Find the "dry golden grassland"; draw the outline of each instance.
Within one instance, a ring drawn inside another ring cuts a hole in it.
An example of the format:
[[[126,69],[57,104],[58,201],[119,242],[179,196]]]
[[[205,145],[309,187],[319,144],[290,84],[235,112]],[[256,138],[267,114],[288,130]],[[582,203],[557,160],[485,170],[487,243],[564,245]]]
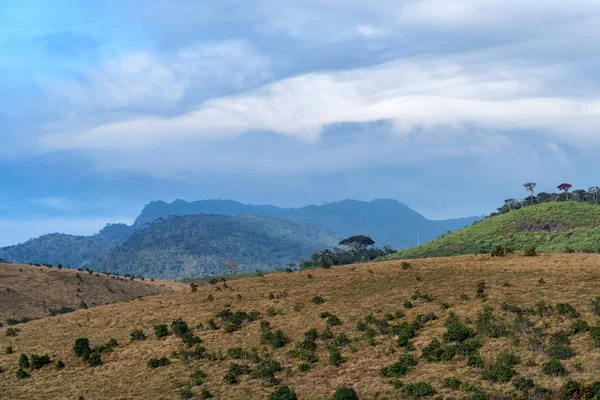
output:
[[[0,322],[5,322],[8,318],[23,319],[21,318],[35,319],[47,316],[50,309],[57,309],[64,306],[77,309],[81,302],[85,302],[89,307],[130,300],[142,296],[146,296],[178,290],[185,286],[180,283],[168,281],[152,281],[148,279],[141,281],[138,277],[133,281],[127,278],[118,278],[101,274],[90,274],[86,271],[79,271],[65,268],[61,269],[17,264],[0,264]]]
[[[16,337],[5,337],[6,327],[0,329],[0,398],[5,399],[128,399],[178,399],[192,372],[199,368],[207,374],[203,384],[190,389],[197,399],[203,389],[208,389],[216,399],[266,399],[274,387],[265,387],[263,380],[241,375],[239,384],[229,385],[223,378],[232,362],[255,366],[251,361],[231,360],[227,355],[227,349],[235,347],[263,349],[260,343],[261,320],[269,320],[273,330],[281,329],[292,341],[278,350],[268,350],[284,369],[275,375],[280,385],[287,385],[297,393],[299,399],[329,399],[337,387],[347,385],[355,387],[360,399],[391,399],[408,397],[404,390],[393,388],[389,378],[380,377],[379,370],[395,362],[403,352],[392,335],[377,336],[373,346],[356,327],[370,313],[380,319],[387,313],[402,311],[405,317],[389,321],[390,325],[413,320],[420,314],[435,313],[438,319],[424,324],[413,339],[411,352],[419,363],[398,380],[403,382],[428,381],[436,391],[434,398],[467,398],[470,393],[443,388],[443,379],[452,376],[471,382],[490,397],[518,398],[524,396],[509,383],[495,383],[482,380],[482,369],[467,366],[465,357],[457,357],[448,362],[428,362],[421,357],[423,348],[435,337],[442,343],[450,311],[472,328],[485,304],[491,306],[496,317],[507,323],[513,333],[510,337],[491,338],[477,334],[484,344],[480,351],[486,365],[492,364],[503,350],[513,349],[521,361],[515,368],[518,376],[532,378],[536,385],[552,389],[556,396],[567,379],[589,384],[599,379],[600,349],[594,348],[588,332],[569,337],[576,356],[562,362],[568,372],[563,378],[542,374],[542,365],[548,358],[544,351],[532,351],[528,346],[529,333],[517,332],[513,326],[515,315],[500,309],[503,302],[529,307],[540,301],[555,307],[557,303],[570,303],[590,325],[595,326],[598,317],[592,313],[592,300],[600,294],[600,254],[553,254],[534,257],[511,256],[494,258],[482,256],[411,260],[411,268],[402,269],[401,260],[269,275],[210,285],[201,285],[195,293],[188,290],[98,307],[18,325],[20,331]],[[331,327],[334,334],[345,333],[353,342],[340,349],[345,362],[338,367],[330,365],[326,341],[316,340],[318,362],[307,372],[298,371],[299,362],[288,353],[311,327],[323,331],[327,324],[319,315],[326,311],[339,316],[343,325]],[[153,325],[168,323],[180,317],[185,320],[209,352],[218,355],[216,360],[203,359],[185,362],[170,355],[183,347],[180,339],[172,335],[162,339],[155,338]],[[220,311],[228,304],[232,311],[259,311],[262,319],[245,323],[241,329],[232,333],[207,329],[207,321]],[[103,366],[91,367],[74,355],[73,343],[79,337],[89,338],[92,347],[114,338],[120,343],[112,352],[102,353]],[[555,309],[549,317],[526,315],[527,319],[543,330],[546,347],[551,334],[559,330],[568,330],[574,319],[558,315]],[[54,363],[34,372],[26,379],[16,378],[20,353],[49,354]],[[406,309],[403,304],[418,290],[433,297],[435,301],[413,300],[414,308]],[[148,359],[169,357],[170,365],[149,369]],[[479,281],[486,281],[486,301],[475,297]],[[130,332],[142,328],[147,340],[130,341]],[[326,302],[315,305],[310,299],[321,295]],[[56,360],[62,360],[66,366],[62,371],[55,368]],[[13,354],[5,354],[6,346],[13,346]],[[52,291],[45,288],[44,295],[53,296]]]

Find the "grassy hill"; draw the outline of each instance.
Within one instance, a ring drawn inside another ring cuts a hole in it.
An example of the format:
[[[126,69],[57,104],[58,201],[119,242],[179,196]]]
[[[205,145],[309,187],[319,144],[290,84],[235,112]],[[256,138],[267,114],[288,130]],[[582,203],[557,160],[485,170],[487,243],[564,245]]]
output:
[[[531,206],[507,213],[490,217],[453,233],[449,233],[418,247],[413,247],[386,257],[390,259],[448,256],[468,254],[489,253],[495,246],[500,245],[517,250],[522,250],[530,246],[536,246],[540,252],[600,252],[600,207],[582,202],[554,202]]]
[[[36,319],[48,316],[52,309],[56,310],[66,307],[76,310],[82,307],[84,303],[89,307],[131,300],[139,297],[159,294],[182,288],[182,284],[167,281],[133,280],[100,274],[90,274],[86,271],[41,267],[29,265],[7,264],[0,264],[0,322],[6,325],[8,320]]]
[[[597,366],[600,359],[600,332],[591,302],[598,296],[600,258],[598,254],[547,254],[536,257],[479,255],[411,261],[411,266],[395,261],[277,274],[201,286],[195,292],[183,291],[93,308],[22,324],[16,336],[6,336],[7,328],[0,328],[0,397],[14,399],[93,399],[204,398],[202,390],[208,391],[217,399],[267,399],[278,385],[288,385],[301,399],[331,399],[336,388],[343,385],[354,386],[361,400],[426,397],[433,391],[436,398],[527,398],[536,391],[553,390],[553,396],[529,398],[562,398],[564,385],[571,380],[569,396],[578,395],[577,385],[590,385],[598,379]],[[74,353],[74,345],[77,338],[88,338],[91,347],[117,342],[97,349],[102,364],[94,367]],[[20,354],[48,354],[51,364],[38,369],[24,368],[30,378],[17,378]],[[182,318],[192,332],[182,339],[173,334],[172,321]],[[154,326],[166,323],[169,335],[157,339]],[[56,369],[59,360],[65,364],[64,369]],[[550,354],[563,359],[550,362]],[[194,345],[195,337],[203,342]]]
[[[223,215],[199,214],[198,215],[176,216],[160,219],[137,231],[122,244],[111,251],[108,256],[98,262],[93,268],[98,270],[172,279],[192,278],[226,273],[224,262],[231,261],[239,264],[239,272],[267,271],[286,268],[289,263],[299,261],[304,257],[308,257],[315,251],[335,245],[339,240],[331,232],[301,223],[249,214],[241,214],[233,216]]]

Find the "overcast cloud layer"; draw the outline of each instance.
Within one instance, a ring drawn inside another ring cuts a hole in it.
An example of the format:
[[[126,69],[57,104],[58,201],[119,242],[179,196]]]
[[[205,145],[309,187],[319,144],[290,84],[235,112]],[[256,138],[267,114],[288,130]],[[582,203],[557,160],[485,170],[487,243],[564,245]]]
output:
[[[350,198],[368,200],[379,197],[395,198],[434,219],[491,212],[504,198],[525,196],[520,184],[533,180],[547,192],[564,180],[583,188],[598,184],[600,133],[600,1],[433,0],[375,1],[334,0],[274,1],[156,1],[146,4],[130,0],[109,5],[100,1],[55,1],[50,9],[43,0],[0,3],[0,170],[0,245],[11,244],[46,231],[93,233],[106,222],[132,220],[143,204],[154,199],[232,198],[240,201],[294,206]]]

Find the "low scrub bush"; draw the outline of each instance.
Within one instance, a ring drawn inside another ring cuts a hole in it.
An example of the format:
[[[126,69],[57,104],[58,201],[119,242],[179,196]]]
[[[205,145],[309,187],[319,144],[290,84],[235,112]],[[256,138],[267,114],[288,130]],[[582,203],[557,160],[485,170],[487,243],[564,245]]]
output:
[[[103,364],[101,358],[101,354],[98,352],[92,352],[89,357],[88,362],[88,363],[91,367],[95,367],[99,366]]]
[[[275,331],[270,330],[264,331],[261,335],[261,344],[270,345],[274,351],[275,350],[281,348],[288,344],[290,341],[288,337],[279,329]]]
[[[202,341],[199,337],[197,337],[193,332],[189,331],[182,336],[182,343],[184,344],[189,348],[190,348],[203,342]]]
[[[160,325],[155,325],[154,328],[155,335],[158,339],[159,338],[167,337],[169,334],[168,326],[165,324],[158,324]]]
[[[311,301],[315,304],[322,304],[326,301],[325,300],[323,297],[319,296],[316,296],[311,299]]]
[[[338,347],[332,346],[328,346],[329,360],[330,364],[335,366],[337,367],[344,363],[345,361]]]
[[[17,378],[20,379],[24,379],[29,378],[32,376],[27,372],[21,367],[20,366],[16,373]]]
[[[527,391],[534,388],[535,385],[533,380],[530,378],[520,377],[518,377],[513,380],[513,386],[516,390],[523,391]]]
[[[569,345],[570,343],[570,337],[568,333],[564,331],[557,331],[550,336],[549,343],[552,346],[558,346]]]
[[[239,376],[246,375],[250,373],[251,369],[247,364],[241,364],[231,363],[227,373],[224,377],[224,381],[229,384],[237,384],[239,381]]]
[[[403,390],[407,395],[413,398],[420,398],[425,397],[432,396],[435,392],[431,384],[427,382],[421,382],[423,381],[419,382],[411,383],[404,385]]]
[[[65,365],[63,361],[62,360],[58,360],[56,363],[56,369],[59,370],[60,370],[65,368]]]
[[[189,377],[192,384],[197,386],[202,385],[204,381],[203,380],[208,376],[202,370],[198,369],[192,373]]]
[[[590,327],[587,321],[581,319],[577,319],[579,320],[574,321],[570,328],[569,327],[569,332],[571,335],[575,335],[579,333],[586,332],[590,329]]]
[[[274,375],[282,370],[281,364],[275,360],[271,359],[267,359],[259,362],[253,370],[251,371],[250,376],[253,379],[262,379],[265,386],[273,386],[277,384],[277,381]]]
[[[458,378],[454,377],[448,377],[443,380],[443,384],[444,388],[455,390],[459,389],[461,382]]]
[[[552,346],[546,350],[546,354],[547,353],[549,357],[558,359],[559,360],[565,360],[571,358],[575,355],[575,353],[570,347],[566,346]]]
[[[169,365],[170,363],[169,359],[165,357],[160,357],[162,358],[151,358],[148,362],[147,364],[149,368],[155,369],[160,367]]]
[[[20,356],[19,361],[19,367],[26,369],[30,367],[30,363],[29,359],[26,354],[22,353]]]
[[[171,329],[174,335],[178,337],[183,337],[183,335],[189,331],[189,328],[186,322],[185,322],[181,317],[176,320],[172,321],[171,325]]]
[[[578,318],[579,314],[576,310],[571,304],[567,303],[558,303],[556,307],[556,309],[559,315],[563,315],[567,316],[571,318]]]
[[[87,359],[91,353],[91,349],[89,345],[89,339],[85,338],[79,338],[75,340],[74,348],[74,352],[77,357],[80,357],[86,360],[88,360]]]
[[[411,368],[417,365],[417,361],[413,355],[409,353],[405,353],[399,357],[398,361],[387,367],[382,368],[380,371],[380,376],[388,378],[398,378],[402,377],[408,373]]]
[[[475,333],[473,329],[459,322],[452,322],[448,327],[446,332],[445,332],[443,337],[445,342],[462,342],[473,337]]]
[[[5,333],[5,336],[8,337],[16,337],[20,331],[20,329],[18,328],[14,328],[10,327],[9,329],[8,327]]]
[[[30,366],[32,370],[37,370],[51,363],[50,357],[47,355],[42,355],[32,354],[30,360]]]
[[[500,364],[494,364],[485,368],[482,374],[482,379],[493,382],[504,383],[509,382],[516,373],[516,371],[510,367],[505,366]]]
[[[544,374],[552,376],[557,377],[564,375],[566,371],[560,360],[556,359],[557,358],[553,358],[543,364],[542,367],[542,371]]]
[[[536,246],[529,246],[525,249],[524,254],[524,256],[529,257],[533,257],[538,255]]]
[[[356,392],[353,388],[349,387],[339,387],[335,392],[332,398],[332,400],[358,400],[358,396]]]
[[[281,386],[274,390],[269,396],[268,400],[297,400],[297,397],[294,391],[287,386]]]
[[[484,363],[483,359],[480,354],[475,353],[468,356],[466,364],[471,367],[479,368],[483,368],[484,367]]]

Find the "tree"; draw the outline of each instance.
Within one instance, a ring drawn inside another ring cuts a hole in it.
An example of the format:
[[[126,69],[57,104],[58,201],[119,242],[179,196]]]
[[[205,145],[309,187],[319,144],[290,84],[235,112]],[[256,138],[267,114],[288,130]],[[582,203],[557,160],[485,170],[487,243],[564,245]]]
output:
[[[592,196],[593,201],[597,204],[598,204],[600,195],[600,187],[596,186],[595,186],[588,188],[588,191]]]
[[[537,184],[533,182],[530,182],[523,184],[523,186],[527,191],[530,195],[531,203],[533,206],[534,200],[534,190],[537,185]]]
[[[516,206],[517,202],[517,200],[513,198],[510,198],[505,200],[505,204],[508,206],[509,212],[513,210],[511,209]]]
[[[561,183],[561,184],[557,186],[557,189],[562,191],[565,193],[566,199],[567,201],[568,199],[568,192],[572,187],[572,185],[568,183]]]
[[[239,264],[233,261],[225,261],[224,264],[225,268],[229,271],[230,274],[234,274],[237,272],[239,265]]]
[[[356,235],[346,238],[339,242],[339,245],[343,245],[347,246],[353,250],[363,249],[374,244],[376,242],[371,238],[364,235]]]

